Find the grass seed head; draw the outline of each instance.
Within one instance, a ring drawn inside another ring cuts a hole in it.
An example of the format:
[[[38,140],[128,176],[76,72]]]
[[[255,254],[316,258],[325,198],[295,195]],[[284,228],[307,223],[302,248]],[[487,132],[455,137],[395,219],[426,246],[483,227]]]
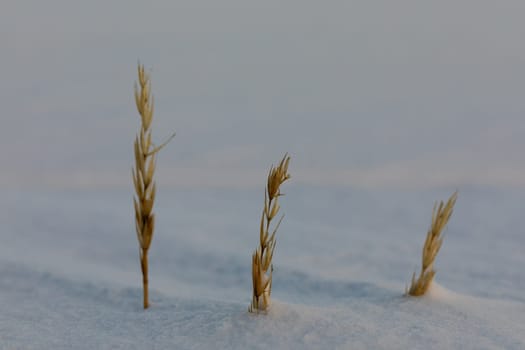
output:
[[[134,87],[134,95],[137,109],[139,113],[141,122],[140,130],[134,141],[134,150],[135,166],[132,170],[132,176],[136,197],[133,198],[135,214],[135,225],[137,237],[139,244],[141,267],[143,278],[144,300],[144,308],[149,307],[148,292],[148,251],[150,247],[154,233],[155,227],[155,217],[153,210],[156,193],[156,185],[154,180],[154,176],[156,165],[156,153],[168,143],[175,135],[174,133],[166,142],[155,148],[152,141],[151,129],[150,129],[153,118],[154,106],[151,94],[151,89],[150,76],[145,70],[143,65],[138,64],[138,82]]]
[[[434,205],[431,224],[427,234],[422,253],[422,266],[420,274],[418,278],[416,278],[416,274],[414,273],[411,280],[411,284],[409,288],[407,288],[406,294],[413,296],[422,296],[427,292],[432,282],[436,272],[433,267],[435,259],[442,245],[443,240],[442,233],[452,214],[457,198],[457,191],[452,194],[445,205],[442,200]]]
[[[252,302],[249,311],[255,313],[267,311],[270,305],[270,299],[272,283],[272,273],[273,271],[272,260],[276,243],[275,235],[279,227],[284,216],[282,216],[272,230],[270,230],[271,222],[277,215],[280,209],[278,198],[282,195],[280,191],[280,187],[285,181],[289,179],[288,168],[290,157],[286,154],[277,167],[271,167],[268,175],[267,184],[264,197],[264,205],[261,217],[260,228],[260,245],[255,251],[252,256],[252,277],[253,289]]]

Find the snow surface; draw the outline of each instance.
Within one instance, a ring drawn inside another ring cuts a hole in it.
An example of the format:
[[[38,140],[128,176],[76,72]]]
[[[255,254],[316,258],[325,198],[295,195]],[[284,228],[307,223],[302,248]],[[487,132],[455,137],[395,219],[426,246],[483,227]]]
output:
[[[362,190],[287,185],[281,208],[286,216],[278,233],[271,310],[267,315],[252,315],[247,312],[251,299],[250,260],[258,238],[258,222],[263,199],[262,190],[236,189],[178,189],[159,191],[156,209],[158,223],[150,254],[150,279],[152,307],[145,311],[141,308],[141,280],[136,239],[132,224],[131,189],[28,191],[3,190],[0,200],[1,243],[0,248],[0,349],[521,349],[525,348],[525,237],[521,223],[525,191],[516,189],[462,188],[436,265],[437,277],[430,294],[422,298],[406,298],[403,293],[413,271],[419,268],[420,255],[434,200],[447,198],[454,189],[416,191]]]

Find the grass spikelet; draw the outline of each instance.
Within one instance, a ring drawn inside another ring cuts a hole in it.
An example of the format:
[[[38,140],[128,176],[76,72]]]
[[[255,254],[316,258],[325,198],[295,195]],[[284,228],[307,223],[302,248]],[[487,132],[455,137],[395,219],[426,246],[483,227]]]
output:
[[[422,268],[419,276],[416,281],[416,273],[413,274],[410,287],[406,291],[406,295],[417,296],[421,296],[425,294],[429,288],[432,282],[436,272],[433,267],[435,259],[441,247],[443,240],[441,234],[448,222],[453,212],[453,210],[457,197],[457,191],[452,194],[445,205],[441,200],[438,205],[437,201],[433,208],[431,225],[428,231],[424,245],[422,255]]]
[[[153,101],[151,94],[151,87],[149,74],[144,69],[144,65],[138,64],[138,85],[135,83],[134,92],[136,106],[141,118],[141,127],[139,133],[135,139],[134,145],[135,167],[132,171],[133,182],[136,195],[133,199],[134,204],[136,233],[139,244],[140,260],[143,279],[143,303],[144,309],[149,308],[148,289],[148,253],[153,237],[155,226],[155,217],[153,210],[156,192],[156,185],[153,179],[156,165],[156,153],[166,145],[175,135],[174,133],[166,142],[156,148],[152,142],[151,127],[154,112]]]
[[[275,235],[284,217],[283,214],[274,227],[270,229],[272,221],[277,215],[280,209],[278,200],[281,195],[280,187],[285,181],[289,179],[288,168],[290,157],[286,154],[277,167],[271,166],[268,177],[264,200],[264,208],[262,212],[260,226],[260,245],[253,254],[252,259],[252,275],[253,289],[252,302],[249,308],[249,312],[256,313],[263,311],[267,311],[270,305],[270,299],[272,284],[272,271],[273,273],[272,259],[276,243]]]

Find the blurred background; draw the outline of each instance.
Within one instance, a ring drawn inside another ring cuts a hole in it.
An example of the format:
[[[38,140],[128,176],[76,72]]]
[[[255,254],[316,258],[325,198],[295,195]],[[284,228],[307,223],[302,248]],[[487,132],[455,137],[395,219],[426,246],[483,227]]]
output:
[[[476,0],[427,2],[411,1],[312,1],[308,0],[142,1],[128,0],[76,2],[63,0],[35,1],[5,0],[0,15],[0,98],[2,126],[0,130],[0,186],[7,188],[78,188],[131,187],[132,143],[140,121],[132,98],[138,60],[151,70],[155,109],[153,133],[159,143],[174,130],[178,135],[159,157],[158,178],[161,186],[204,187],[262,187],[269,165],[278,161],[286,151],[292,155],[291,171],[295,184],[363,188],[460,188],[467,185],[525,187],[525,164],[522,152],[525,142],[525,25],[523,21],[525,2]]]

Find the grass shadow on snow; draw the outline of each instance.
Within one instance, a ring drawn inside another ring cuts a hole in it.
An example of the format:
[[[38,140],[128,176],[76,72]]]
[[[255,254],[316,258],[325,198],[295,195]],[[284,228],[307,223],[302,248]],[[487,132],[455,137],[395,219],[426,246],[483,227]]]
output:
[[[318,276],[312,276],[299,271],[280,271],[274,274],[274,289],[275,297],[279,299],[286,300],[296,303],[315,305],[326,305],[343,303],[347,303],[353,301],[364,300],[372,302],[386,302],[395,300],[401,298],[403,294],[402,292],[381,287],[373,283],[360,281],[344,281],[323,279]]]

